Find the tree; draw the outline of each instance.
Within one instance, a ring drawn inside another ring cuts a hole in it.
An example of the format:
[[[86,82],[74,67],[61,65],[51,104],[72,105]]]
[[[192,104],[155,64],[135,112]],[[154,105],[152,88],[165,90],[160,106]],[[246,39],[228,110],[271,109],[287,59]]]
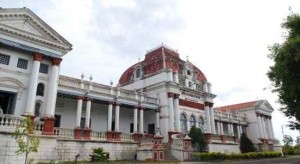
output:
[[[277,43],[270,47],[269,49],[271,53],[269,56],[270,59],[274,61],[274,65],[270,67],[270,69],[267,74],[269,78],[272,83],[272,91],[278,93],[278,101],[281,105],[280,109],[287,117],[291,118],[295,118],[295,121],[290,121],[289,127],[292,129],[296,129],[300,130],[300,67],[300,15],[295,13],[291,12],[284,21],[281,26],[287,31],[285,38],[285,41],[281,44]]]
[[[299,146],[300,146],[300,136],[297,136],[296,140],[295,141],[296,145]]]
[[[256,151],[256,147],[255,149],[253,142],[249,139],[245,133],[242,133],[240,139],[240,149],[241,153],[255,152]]]
[[[288,146],[286,145],[291,146],[293,145],[293,138],[291,136],[287,135],[285,135],[283,139],[284,146]]]
[[[37,152],[40,142],[39,137],[38,139],[35,135],[35,128],[34,123],[32,119],[28,117],[27,117],[21,121],[19,125],[18,124],[13,134],[13,136],[16,141],[18,145],[18,149],[16,152],[16,154],[20,154],[25,153],[25,164],[27,163],[28,154],[31,152]]]
[[[197,151],[204,152],[206,149],[207,144],[206,144],[204,136],[200,128],[196,128],[195,125],[193,125],[189,132],[189,138],[190,136],[192,140],[192,144],[194,148],[196,148]]]

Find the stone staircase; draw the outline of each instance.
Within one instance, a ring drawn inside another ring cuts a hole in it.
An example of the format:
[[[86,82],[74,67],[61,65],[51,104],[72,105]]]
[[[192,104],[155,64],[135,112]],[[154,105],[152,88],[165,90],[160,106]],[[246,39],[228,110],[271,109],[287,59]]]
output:
[[[163,143],[164,150],[165,160],[170,161],[179,161],[177,159],[172,156],[171,149],[171,144],[169,143]]]

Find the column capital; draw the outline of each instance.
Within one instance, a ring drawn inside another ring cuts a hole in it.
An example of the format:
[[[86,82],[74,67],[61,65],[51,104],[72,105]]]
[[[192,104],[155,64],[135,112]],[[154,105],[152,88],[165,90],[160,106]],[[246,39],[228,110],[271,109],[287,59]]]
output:
[[[180,94],[176,93],[174,93],[174,98],[177,99],[179,98]]]
[[[257,117],[261,117],[262,115],[260,113],[256,112]]]
[[[61,58],[52,58],[52,64],[56,66],[59,66],[62,60]]]
[[[113,105],[116,106],[120,106],[122,104],[118,102],[114,102]]]
[[[110,102],[109,100],[108,105],[113,105],[115,103],[111,101]]]
[[[36,52],[35,52],[33,57],[34,61],[41,61],[43,58],[43,54]]]
[[[133,108],[135,109],[139,109],[141,107],[138,105],[134,105]]]
[[[168,98],[173,98],[174,97],[174,93],[172,92],[167,92]]]
[[[213,104],[215,103],[209,102],[204,102],[205,106],[213,107]]]
[[[85,100],[88,101],[93,101],[93,99],[88,97],[87,96]]]
[[[140,110],[144,110],[144,107],[139,106],[141,107],[137,108]]]
[[[82,100],[86,97],[81,96],[77,96],[76,99],[78,100]]]

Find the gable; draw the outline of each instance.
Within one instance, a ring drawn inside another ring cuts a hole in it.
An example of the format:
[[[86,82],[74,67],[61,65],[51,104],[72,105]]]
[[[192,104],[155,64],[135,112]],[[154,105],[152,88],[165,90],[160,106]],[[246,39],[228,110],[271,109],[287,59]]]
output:
[[[71,50],[72,45],[36,15],[33,12],[26,8],[22,8],[20,9],[0,9],[0,33],[2,33],[10,36],[16,38],[32,43],[45,46],[45,47],[53,49],[58,50],[65,53]]]
[[[45,37],[44,38],[53,40],[52,38],[36,26],[32,23],[32,21],[25,18],[21,18],[23,19],[5,19],[7,20],[0,19],[0,24],[5,25],[6,28],[9,28],[17,30],[21,32],[25,32],[29,34],[34,35],[41,37]]]

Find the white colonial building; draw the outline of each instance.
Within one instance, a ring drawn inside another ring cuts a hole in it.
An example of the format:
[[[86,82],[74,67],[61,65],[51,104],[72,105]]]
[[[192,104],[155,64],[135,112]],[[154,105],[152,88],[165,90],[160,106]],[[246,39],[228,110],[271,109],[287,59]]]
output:
[[[274,137],[271,116],[273,109],[266,100],[262,100],[216,108],[213,108],[213,101],[216,96],[212,91],[212,86],[200,69],[188,61],[181,60],[178,52],[164,45],[155,48],[147,52],[144,59],[128,68],[122,75],[117,85],[105,85],[94,82],[92,77],[83,77],[77,78],[58,75],[63,56],[72,49],[72,45],[26,7],[19,9],[0,9],[0,150],[0,163],[21,163],[25,160],[23,155],[15,155],[16,144],[10,135],[24,116],[33,118],[36,124],[36,132],[41,140],[39,152],[31,155],[35,162],[42,161],[63,161],[74,160],[76,154],[80,154],[80,160],[87,160],[94,147],[103,147],[105,151],[110,152],[110,159],[132,159],[136,158],[140,160],[162,160],[169,157],[163,149],[170,149],[171,155],[180,160],[191,160],[191,154],[190,137],[181,135],[187,133],[193,125],[203,130],[207,141],[209,151],[234,152],[239,152],[239,136],[244,131],[260,150],[276,150],[278,142]]]

